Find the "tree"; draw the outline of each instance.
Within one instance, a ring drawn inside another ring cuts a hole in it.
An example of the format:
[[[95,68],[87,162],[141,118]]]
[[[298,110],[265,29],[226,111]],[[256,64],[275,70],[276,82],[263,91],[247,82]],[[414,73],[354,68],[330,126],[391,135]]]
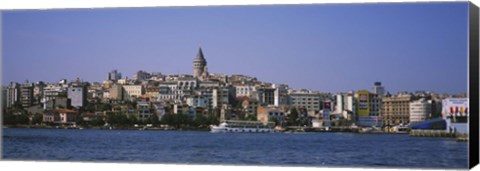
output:
[[[15,115],[14,115],[10,113],[7,113],[3,115],[3,123],[6,125],[14,125],[16,121],[15,119]]]
[[[100,110],[103,111],[111,111],[112,107],[111,104],[107,103],[103,103],[100,107]]]
[[[299,115],[297,110],[295,109],[297,108],[292,108],[290,112],[289,118],[288,122],[289,120],[289,125],[298,125],[298,115]]]
[[[248,117],[244,118],[249,121],[257,121],[257,117],[254,115],[250,114],[246,116]]]
[[[32,124],[41,124],[43,121],[43,115],[38,113],[36,113],[35,115],[34,113],[32,120]]]
[[[207,119],[207,124],[209,125],[213,125],[211,124],[215,125],[218,125],[219,123],[219,121],[217,117],[212,113],[210,113]]]
[[[97,116],[93,118],[91,122],[91,125],[94,126],[103,126],[105,123],[102,117],[101,116]]]
[[[159,121],[159,117],[155,114],[154,114],[148,119],[150,123],[154,125],[158,125],[160,122]]]
[[[270,117],[271,121],[275,123],[275,125],[279,125],[279,120],[275,117]]]
[[[199,112],[196,116],[195,121],[194,119],[193,125],[197,127],[202,127],[206,125],[207,125],[207,119],[203,114],[199,114]]]
[[[30,119],[29,118],[26,114],[22,114],[20,115],[15,115],[15,124],[29,124]]]

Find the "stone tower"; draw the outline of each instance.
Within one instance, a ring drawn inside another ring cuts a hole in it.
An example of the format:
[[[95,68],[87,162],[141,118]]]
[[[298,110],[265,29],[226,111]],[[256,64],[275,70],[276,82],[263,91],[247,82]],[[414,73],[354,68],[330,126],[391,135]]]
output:
[[[193,75],[196,79],[197,78],[201,77],[204,73],[204,72],[208,72],[204,69],[206,69],[207,61],[205,59],[201,48],[200,47],[196,57],[193,62],[194,65],[193,70]]]

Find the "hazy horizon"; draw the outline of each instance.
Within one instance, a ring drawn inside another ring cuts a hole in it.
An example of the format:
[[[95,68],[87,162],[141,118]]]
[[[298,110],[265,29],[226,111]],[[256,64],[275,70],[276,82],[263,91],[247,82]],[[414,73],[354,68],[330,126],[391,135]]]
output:
[[[450,3],[352,4],[239,6],[205,7],[172,7],[142,8],[39,10],[2,11],[3,23],[3,86],[11,82],[37,81],[56,82],[62,79],[74,80],[78,77],[88,82],[102,82],[113,68],[130,78],[138,70],[168,74],[192,74],[193,62],[199,47],[203,49],[209,73],[250,75],[261,81],[287,85],[295,89],[308,89],[326,92],[340,92],[362,90],[371,90],[374,82],[379,81],[391,92],[420,90],[454,94],[467,92],[468,2],[454,2]]]

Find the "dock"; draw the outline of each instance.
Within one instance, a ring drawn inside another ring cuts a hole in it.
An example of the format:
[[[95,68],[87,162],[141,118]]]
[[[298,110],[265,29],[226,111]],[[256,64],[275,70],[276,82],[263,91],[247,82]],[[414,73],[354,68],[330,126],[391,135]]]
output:
[[[469,137],[470,136],[466,133],[459,133],[449,132],[445,130],[411,130],[409,134],[410,136],[425,137],[447,137],[454,138],[458,141],[464,141],[464,142],[468,141]]]
[[[455,134],[453,133],[448,132],[444,130],[411,130],[409,134],[411,136],[431,137],[455,137]]]

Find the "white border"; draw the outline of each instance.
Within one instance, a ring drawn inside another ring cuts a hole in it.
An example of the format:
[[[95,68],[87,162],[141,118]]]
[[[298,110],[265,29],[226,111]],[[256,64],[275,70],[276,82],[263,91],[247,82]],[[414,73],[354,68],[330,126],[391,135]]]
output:
[[[323,3],[321,4],[330,3],[367,3],[390,2],[441,2],[449,2],[454,1],[465,2],[468,0],[394,0],[260,0],[262,1],[256,0],[224,0],[220,1],[210,0],[171,0],[167,1],[163,0],[83,0],[79,1],[69,0],[2,0],[0,3],[0,10],[11,9],[51,9],[74,8],[100,8],[123,7],[148,7],[171,6],[196,6],[219,5],[258,5],[281,4],[302,4]],[[474,0],[478,2],[480,0]]]
[[[426,2],[450,2],[453,0],[260,0],[225,0],[221,1],[209,0],[172,0],[168,1],[162,0],[83,0],[79,1],[69,0],[0,0],[0,10],[7,10],[46,9],[97,8],[135,7],[189,6],[204,6],[227,5],[259,5],[282,4],[311,4],[320,3],[324,4],[339,3],[370,3],[387,2],[391,3]],[[208,171],[223,170],[242,171],[251,169],[254,170],[273,170],[277,171],[298,170],[310,171],[317,170],[401,170],[399,169],[369,168],[340,168],[296,167],[275,167],[253,166],[235,166],[203,165],[183,165],[161,164],[103,163],[62,162],[49,162],[27,161],[0,161],[0,168],[7,170],[27,169],[36,171],[58,169],[79,170],[83,171],[88,170],[156,170],[174,170],[179,169],[184,170],[210,170]],[[471,0],[475,5],[480,6],[480,0]],[[453,1],[465,2],[468,0],[454,0]],[[476,166],[474,170],[480,170],[480,166]],[[0,28],[1,26],[1,13],[0,15]],[[2,39],[0,34],[0,46]],[[407,170],[416,170],[414,169],[404,169]],[[421,169],[424,170],[431,170],[429,169]]]

